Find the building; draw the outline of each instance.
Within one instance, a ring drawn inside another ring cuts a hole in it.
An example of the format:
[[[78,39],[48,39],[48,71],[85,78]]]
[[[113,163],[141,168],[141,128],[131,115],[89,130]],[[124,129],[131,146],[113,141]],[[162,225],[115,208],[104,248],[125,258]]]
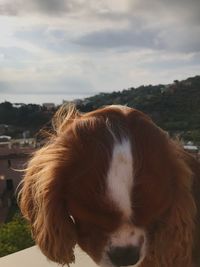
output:
[[[197,146],[189,143],[185,145],[184,146],[184,150],[192,154],[195,158],[200,159],[200,152]]]
[[[22,179],[23,173],[23,171],[26,165],[27,161],[34,149],[29,147],[21,148],[17,147],[15,148],[1,147],[0,150],[0,223],[5,221],[10,207],[12,204],[12,200],[19,185]]]
[[[37,147],[37,143],[36,138],[28,138],[14,139],[10,138],[12,137],[6,136],[0,136],[0,151],[3,148],[12,149],[18,147],[18,148],[22,148],[26,147],[33,148]]]

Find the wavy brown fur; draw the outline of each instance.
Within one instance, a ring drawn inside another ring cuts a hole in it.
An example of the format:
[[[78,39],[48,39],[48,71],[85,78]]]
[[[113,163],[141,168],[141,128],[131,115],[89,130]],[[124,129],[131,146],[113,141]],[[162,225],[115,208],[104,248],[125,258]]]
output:
[[[78,238],[75,224],[68,211],[68,204],[66,198],[67,192],[69,188],[68,179],[71,172],[70,167],[73,156],[70,143],[65,141],[65,135],[73,133],[73,138],[79,138],[80,134],[84,135],[88,127],[93,129],[96,127],[95,120],[95,115],[100,117],[101,111],[94,112],[84,115],[79,114],[73,105],[69,108],[63,107],[56,114],[53,119],[53,124],[54,132],[50,137],[46,145],[35,153],[28,165],[20,194],[20,206],[23,214],[31,222],[33,236],[44,254],[50,259],[61,264],[68,264],[74,261],[74,248]],[[174,186],[173,203],[162,218],[153,231],[153,237],[149,237],[148,252],[145,260],[141,263],[140,267],[198,267],[198,253],[200,245],[200,231],[197,226],[199,218],[200,200],[199,194],[200,190],[199,180],[200,170],[199,164],[190,156],[186,153],[174,142],[168,139],[162,131],[154,126],[150,120],[141,113],[135,111],[132,117],[130,113],[130,125],[135,121],[133,132],[137,136],[135,146],[137,152],[135,155],[135,167],[141,168],[140,164],[145,161],[152,149],[151,142],[160,144],[170,159],[174,159],[170,166],[172,170]],[[152,159],[154,165],[157,158]],[[156,151],[155,156],[160,155]],[[160,137],[161,142],[157,142]],[[163,167],[165,162],[163,158]],[[198,237],[194,238],[197,233]],[[117,127],[113,123],[113,127]],[[71,128],[71,132],[67,131]],[[194,190],[194,183],[196,187]]]
[[[59,143],[59,134],[76,115],[78,113],[72,105],[67,112],[65,107],[60,110],[54,117],[55,134],[51,136],[47,145],[37,151],[29,162],[23,182],[21,191],[19,197],[20,201],[19,202],[21,210],[26,219],[30,221],[32,228],[33,237],[36,241],[43,253],[51,260],[63,264],[68,264],[74,261],[74,256],[73,249],[76,243],[76,235],[74,223],[67,212],[63,189],[64,185],[62,170],[66,168],[68,151],[67,147],[63,146],[63,143]],[[58,178],[61,182],[57,182]]]
[[[182,170],[179,174],[180,183],[177,191],[175,200],[173,204],[173,208],[169,212],[164,223],[155,231],[155,235],[153,241],[150,245],[151,249],[149,254],[146,259],[140,267],[184,267],[193,267],[193,260],[192,255],[194,244],[195,219],[196,213],[196,207],[192,193],[192,182],[190,169],[187,168],[187,166],[182,166]]]

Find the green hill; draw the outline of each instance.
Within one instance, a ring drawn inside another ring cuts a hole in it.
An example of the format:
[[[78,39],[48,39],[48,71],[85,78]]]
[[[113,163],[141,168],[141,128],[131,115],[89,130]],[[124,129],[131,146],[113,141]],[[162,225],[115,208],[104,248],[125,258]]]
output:
[[[161,127],[173,135],[178,135],[186,140],[190,140],[200,144],[200,76],[196,76],[180,81],[175,80],[172,84],[164,85],[163,84],[155,85],[141,86],[137,88],[131,88],[116,92],[108,93],[101,93],[91,97],[78,101],[77,108],[84,112],[93,110],[102,106],[113,104],[121,104],[136,108],[146,113]],[[9,131],[4,133],[15,137],[20,136],[23,131],[29,131],[31,135],[35,134],[42,126],[50,121],[54,111],[49,112],[40,106],[31,104],[22,106],[18,108],[8,102],[0,103],[0,124],[7,124],[11,126]]]
[[[137,88],[131,88],[122,91],[110,93],[102,93],[86,99],[79,106],[80,110],[87,111],[95,109],[103,105],[118,104],[126,105],[130,107],[136,108],[146,113],[161,127],[173,134],[178,134],[186,140],[190,140],[200,143],[200,76],[196,76],[182,81],[174,81],[174,83],[166,85],[155,85],[141,86]]]

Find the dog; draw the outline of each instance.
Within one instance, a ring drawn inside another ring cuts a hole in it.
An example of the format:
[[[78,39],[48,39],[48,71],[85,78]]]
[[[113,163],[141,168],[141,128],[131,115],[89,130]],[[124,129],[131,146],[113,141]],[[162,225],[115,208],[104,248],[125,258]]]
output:
[[[88,113],[82,114],[72,107],[67,110],[62,107],[53,118],[54,131],[46,144],[35,153],[28,164],[22,185],[20,196],[20,205],[22,213],[31,225],[33,237],[43,253],[51,260],[63,265],[72,263],[75,259],[74,248],[77,243],[100,267],[116,267],[123,266],[146,267],[195,267],[200,266],[200,166],[199,162],[192,156],[184,151],[181,145],[171,139],[167,133],[154,124],[148,116],[138,110],[118,105],[111,105]]]

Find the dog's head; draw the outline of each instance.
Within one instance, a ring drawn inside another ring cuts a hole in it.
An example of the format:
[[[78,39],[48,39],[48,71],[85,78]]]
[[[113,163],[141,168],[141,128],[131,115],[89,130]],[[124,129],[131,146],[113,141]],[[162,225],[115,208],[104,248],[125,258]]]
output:
[[[142,261],[151,261],[158,256],[157,249],[166,254],[171,239],[182,238],[180,231],[188,232],[183,229],[179,230],[181,207],[190,205],[190,212],[193,217],[194,210],[191,195],[182,194],[186,188],[190,188],[190,171],[182,162],[180,149],[169,139],[168,135],[154,124],[149,117],[138,111],[127,107],[117,106],[110,106],[99,110],[81,115],[75,109],[71,109],[65,117],[60,111],[54,120],[55,133],[44,147],[37,151],[29,163],[24,179],[21,193],[20,204],[22,212],[31,223],[33,235],[37,243],[43,252],[49,259],[62,264],[68,264],[74,261],[73,249],[77,244],[101,266],[139,266]],[[191,223],[184,220],[184,225]],[[185,242],[190,242],[189,236]],[[165,226],[171,224],[170,228]]]

